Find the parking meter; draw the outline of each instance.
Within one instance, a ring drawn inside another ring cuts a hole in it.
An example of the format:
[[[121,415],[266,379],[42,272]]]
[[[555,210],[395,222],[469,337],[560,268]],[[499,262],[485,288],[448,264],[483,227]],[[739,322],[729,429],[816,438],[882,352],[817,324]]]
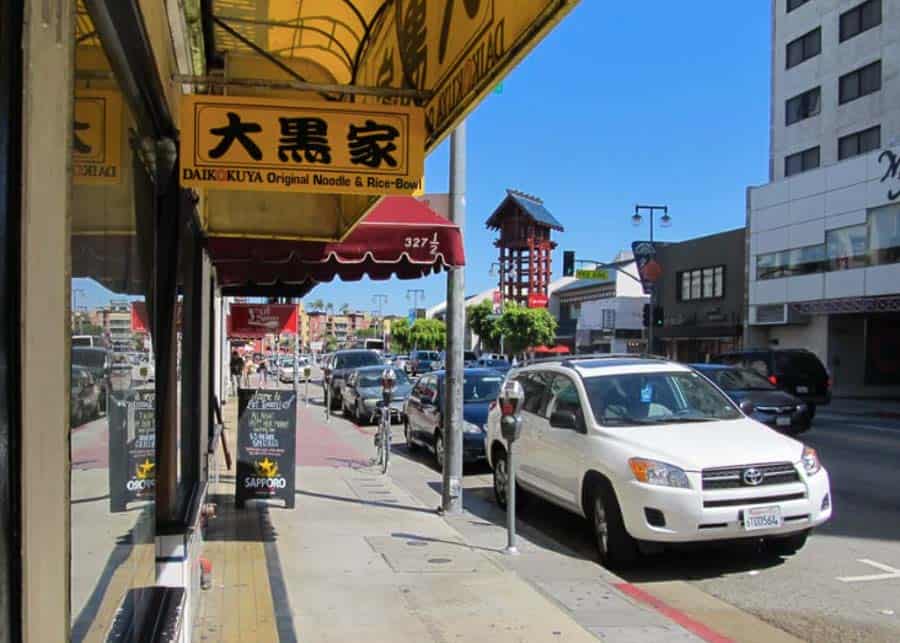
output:
[[[500,392],[499,401],[502,416],[500,423],[502,436],[507,443],[511,443],[519,438],[521,433],[521,422],[520,411],[524,401],[524,392],[522,386],[518,381],[513,380],[505,382]]]
[[[516,545],[515,518],[516,499],[515,495],[516,487],[515,479],[516,473],[516,463],[513,446],[515,441],[520,437],[522,421],[520,415],[521,408],[524,401],[524,391],[520,383],[514,380],[509,380],[504,383],[498,399],[501,412],[500,426],[502,435],[507,444],[507,487],[506,491],[507,505],[507,520],[508,542],[505,552],[513,555],[518,553]],[[498,462],[495,465],[495,476],[502,464]]]
[[[390,405],[394,388],[396,383],[396,375],[393,368],[384,368],[381,377],[383,400],[387,408],[387,412],[390,413],[389,405]]]
[[[309,404],[309,382],[311,375],[311,366],[307,364],[304,368],[304,397],[305,405],[308,406]]]

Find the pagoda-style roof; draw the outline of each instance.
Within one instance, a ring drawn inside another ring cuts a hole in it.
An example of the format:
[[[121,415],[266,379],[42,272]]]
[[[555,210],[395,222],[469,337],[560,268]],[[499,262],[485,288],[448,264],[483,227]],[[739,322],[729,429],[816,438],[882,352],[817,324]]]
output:
[[[559,231],[564,231],[563,226],[545,206],[540,198],[526,193],[511,189],[507,189],[507,195],[488,219],[485,225],[490,229],[499,229],[503,218],[517,212],[532,220],[535,224]]]

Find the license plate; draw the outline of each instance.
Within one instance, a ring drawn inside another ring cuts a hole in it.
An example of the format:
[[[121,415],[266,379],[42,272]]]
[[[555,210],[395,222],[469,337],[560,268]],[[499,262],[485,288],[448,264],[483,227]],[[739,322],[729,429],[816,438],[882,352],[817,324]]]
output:
[[[757,507],[748,509],[744,511],[744,529],[748,531],[777,528],[782,526],[782,518],[781,511],[779,506],[770,506],[768,507]]]
[[[797,386],[795,391],[799,394],[806,394],[809,392],[809,388],[806,386]]]
[[[776,419],[776,426],[782,427],[791,426],[791,418],[788,416],[778,416]]]

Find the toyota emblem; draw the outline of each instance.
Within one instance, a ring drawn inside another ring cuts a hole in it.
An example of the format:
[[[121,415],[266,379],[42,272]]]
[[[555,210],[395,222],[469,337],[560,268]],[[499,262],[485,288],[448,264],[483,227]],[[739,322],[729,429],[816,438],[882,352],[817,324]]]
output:
[[[751,486],[757,486],[761,484],[764,478],[763,472],[755,468],[748,468],[743,471],[742,477],[745,484]]]

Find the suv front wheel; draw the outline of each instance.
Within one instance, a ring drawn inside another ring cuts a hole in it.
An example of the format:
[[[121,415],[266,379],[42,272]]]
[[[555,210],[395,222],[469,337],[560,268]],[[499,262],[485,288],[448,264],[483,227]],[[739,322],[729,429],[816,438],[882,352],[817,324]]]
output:
[[[598,550],[599,562],[605,567],[612,569],[623,569],[631,566],[637,561],[639,554],[637,543],[628,533],[625,528],[620,508],[613,491],[605,485],[597,485],[591,497],[590,514],[591,525]]]

